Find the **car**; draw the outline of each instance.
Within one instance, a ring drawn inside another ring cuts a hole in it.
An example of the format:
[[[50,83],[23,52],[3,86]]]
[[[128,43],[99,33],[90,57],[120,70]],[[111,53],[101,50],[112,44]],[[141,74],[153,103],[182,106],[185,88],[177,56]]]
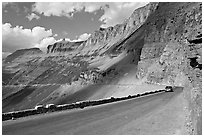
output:
[[[13,120],[16,120],[16,118],[14,117],[10,118]]]
[[[57,107],[64,107],[69,105],[67,104],[63,104],[61,105],[57,105]]]
[[[36,107],[35,105],[35,110],[39,110],[44,108],[43,105],[37,105]]]
[[[80,105],[80,108],[83,109],[85,107],[82,105]]]
[[[48,104],[44,107],[48,109],[53,109],[57,107],[53,104]]]
[[[166,86],[165,89],[166,92],[173,92],[173,87],[171,86]]]

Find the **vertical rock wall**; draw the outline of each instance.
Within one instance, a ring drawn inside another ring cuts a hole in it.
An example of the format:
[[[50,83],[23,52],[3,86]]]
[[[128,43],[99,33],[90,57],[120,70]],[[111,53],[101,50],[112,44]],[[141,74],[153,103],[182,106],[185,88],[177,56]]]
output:
[[[138,67],[137,78],[146,81],[147,83],[162,84],[181,86],[185,87],[184,90],[184,94],[189,103],[190,120],[191,130],[191,134],[201,134],[202,127],[200,122],[202,121],[201,117],[202,107],[202,3],[160,3],[157,10],[155,12],[146,22],[145,35],[145,43],[140,57],[141,61],[138,63]],[[169,7],[172,10],[168,10]]]

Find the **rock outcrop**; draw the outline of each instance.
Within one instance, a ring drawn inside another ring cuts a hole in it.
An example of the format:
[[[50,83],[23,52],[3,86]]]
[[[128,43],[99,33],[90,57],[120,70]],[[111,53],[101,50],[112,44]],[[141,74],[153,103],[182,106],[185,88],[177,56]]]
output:
[[[47,48],[47,53],[51,53],[62,52],[69,52],[74,50],[78,48],[84,41],[73,42],[62,40],[62,41],[54,43],[53,45],[49,45]]]
[[[87,83],[88,82],[97,83],[101,82],[102,77],[103,77],[102,73],[98,71],[95,69],[91,70],[89,70],[81,72],[79,77],[85,81]]]

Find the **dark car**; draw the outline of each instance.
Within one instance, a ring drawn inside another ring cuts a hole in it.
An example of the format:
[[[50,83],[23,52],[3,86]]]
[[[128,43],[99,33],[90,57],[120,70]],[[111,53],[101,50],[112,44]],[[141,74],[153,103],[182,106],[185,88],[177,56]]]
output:
[[[173,87],[171,86],[166,86],[165,88],[166,92],[173,92]]]

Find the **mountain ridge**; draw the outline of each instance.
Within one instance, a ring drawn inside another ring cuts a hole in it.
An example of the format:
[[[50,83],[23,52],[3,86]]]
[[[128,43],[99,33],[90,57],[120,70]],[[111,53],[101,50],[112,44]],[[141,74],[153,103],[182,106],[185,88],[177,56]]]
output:
[[[99,47],[100,46],[105,48],[111,46],[111,44],[117,44],[113,41],[118,41],[118,36],[120,41],[121,40],[123,39],[122,37],[126,38],[127,37],[143,24],[148,16],[155,10],[158,4],[159,3],[150,3],[145,6],[137,9],[133,12],[129,18],[125,20],[122,24],[118,24],[112,27],[113,26],[111,26],[107,28],[101,28],[98,30],[94,31],[94,32],[87,40],[82,43],[80,47],[83,47],[79,50],[85,50],[91,46],[93,48],[94,46],[94,49]],[[47,54],[48,53],[53,53],[48,49]],[[92,52],[92,55],[94,51],[90,51],[90,49],[88,49],[90,53],[91,52]],[[51,45],[50,46],[50,47],[54,47],[55,44]],[[79,53],[82,54],[88,54],[86,53]],[[58,48],[58,46],[55,47]],[[110,44],[107,43],[112,43]]]
[[[29,48],[25,49],[21,49],[17,50],[11,54],[9,55],[5,58],[5,62],[10,62],[14,60],[14,59],[24,55],[26,55],[39,54],[44,53],[38,48]]]

